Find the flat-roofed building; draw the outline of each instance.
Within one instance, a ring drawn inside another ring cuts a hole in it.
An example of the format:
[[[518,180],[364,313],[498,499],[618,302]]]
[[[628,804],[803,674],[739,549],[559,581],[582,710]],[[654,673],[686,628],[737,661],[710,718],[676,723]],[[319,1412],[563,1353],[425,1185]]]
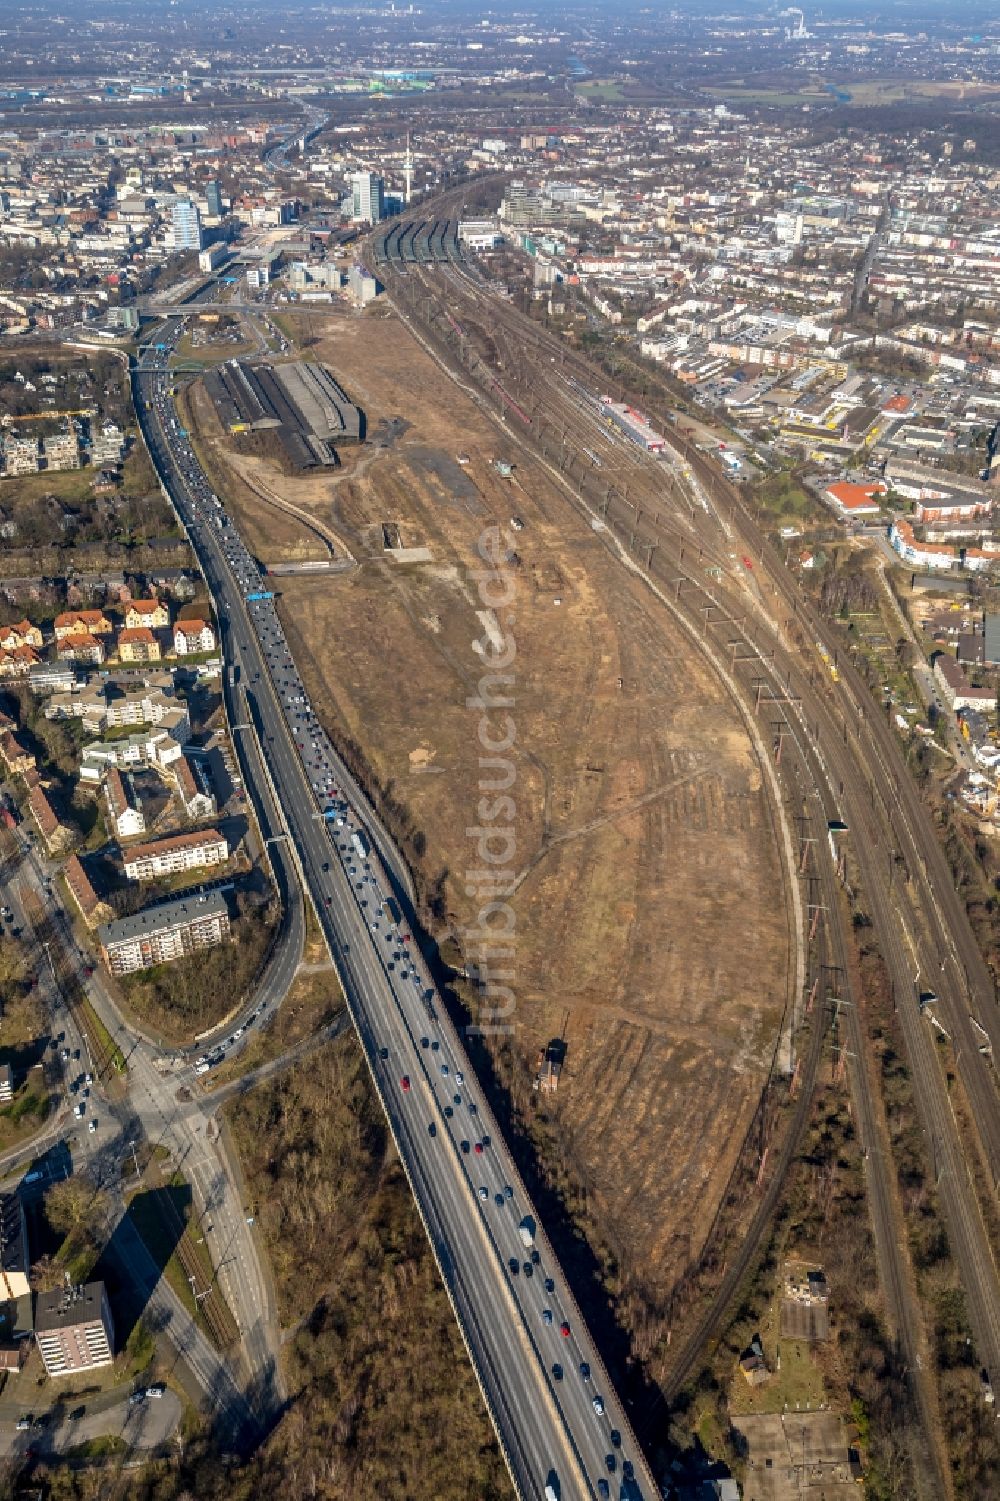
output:
[[[135,914],[105,925],[97,931],[104,959],[113,974],[125,974],[175,960],[217,945],[227,940],[230,933],[229,907],[223,892],[215,890],[192,895],[145,909]]]
[[[80,1371],[112,1364],[114,1336],[113,1323],[104,1282],[99,1281],[39,1294],[36,1302],[35,1321],[35,1336],[46,1371],[50,1378],[72,1375]]]

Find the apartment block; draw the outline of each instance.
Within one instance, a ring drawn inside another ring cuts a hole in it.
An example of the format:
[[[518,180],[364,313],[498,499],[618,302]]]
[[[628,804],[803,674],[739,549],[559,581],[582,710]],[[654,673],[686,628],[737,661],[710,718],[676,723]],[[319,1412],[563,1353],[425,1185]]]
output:
[[[143,626],[130,629],[126,628],[119,632],[118,641],[118,657],[123,662],[138,663],[160,661],[162,655],[160,645],[153,633],[148,627]]]
[[[110,905],[99,898],[81,861],[76,855],[71,855],[64,865],[62,873],[71,895],[88,927],[92,928],[98,924],[113,920],[114,913]]]
[[[125,625],[129,630],[145,627],[151,630],[164,629],[169,626],[169,612],[166,605],[155,599],[131,600],[126,612]]]
[[[101,665],[106,659],[106,649],[100,637],[83,631],[62,635],[57,642],[57,660],[75,662],[92,665]]]
[[[104,783],[104,791],[110,819],[114,831],[119,838],[134,837],[146,831],[145,817],[131,777],[127,772],[123,774],[113,765],[107,771]]]
[[[92,635],[103,636],[111,635],[113,631],[112,621],[100,610],[83,610],[62,613],[56,616],[54,623],[56,641],[61,640],[64,636],[85,633]]]
[[[110,971],[117,975],[126,974],[178,959],[215,946],[227,940],[231,931],[228,905],[224,894],[217,890],[201,893],[152,907],[103,926],[97,931],[103,957]]]
[[[46,469],[54,471],[66,471],[81,468],[81,463],[79,439],[74,429],[70,429],[64,432],[46,437],[43,442],[43,447]]]
[[[81,778],[92,783],[100,781],[108,767],[131,768],[150,766],[167,767],[183,753],[181,743],[175,736],[169,723],[165,722],[142,733],[111,741],[88,742],[82,749],[80,770]],[[186,725],[187,717],[185,713],[182,719]],[[177,711],[179,719],[182,711]]]
[[[0,627],[0,649],[11,650],[27,645],[40,650],[43,645],[43,637],[40,629],[27,619],[15,623]]]
[[[72,1375],[80,1371],[110,1365],[113,1360],[114,1329],[105,1284],[100,1281],[39,1294],[36,1302],[35,1321],[35,1336],[46,1371],[50,1378]]]
[[[211,651],[216,648],[216,638],[212,627],[203,621],[195,619],[177,621],[174,628],[174,650],[177,655],[181,656]]]
[[[91,464],[96,467],[106,464],[116,465],[121,461],[124,445],[124,433],[115,423],[107,423],[97,431],[92,430],[90,454]]]
[[[194,869],[224,864],[229,856],[228,840],[217,829],[178,834],[132,848],[124,858],[125,875],[132,881],[150,880]]]
[[[9,476],[23,475],[38,472],[40,465],[39,443],[37,438],[29,437],[21,437],[11,434],[3,438],[3,463],[4,473]]]
[[[191,760],[183,754],[174,763],[171,769],[186,816],[192,820],[214,816],[217,810],[216,798],[208,786],[205,772],[200,763]]]

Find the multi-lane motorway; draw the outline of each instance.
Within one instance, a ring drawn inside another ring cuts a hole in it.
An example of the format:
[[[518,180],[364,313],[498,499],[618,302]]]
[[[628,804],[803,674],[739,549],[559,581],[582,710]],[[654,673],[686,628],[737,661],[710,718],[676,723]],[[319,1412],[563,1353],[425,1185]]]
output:
[[[593,1342],[443,1007],[406,919],[408,884],[397,854],[316,721],[291,657],[267,583],[212,489],[172,411],[167,367],[179,326],[172,323],[142,355],[133,376],[137,414],[160,477],[193,544],[216,603],[227,666],[226,693],[231,720],[258,739],[283,812],[289,844],[338,969],[345,995],[517,1491],[523,1497],[652,1497],[657,1490]]]

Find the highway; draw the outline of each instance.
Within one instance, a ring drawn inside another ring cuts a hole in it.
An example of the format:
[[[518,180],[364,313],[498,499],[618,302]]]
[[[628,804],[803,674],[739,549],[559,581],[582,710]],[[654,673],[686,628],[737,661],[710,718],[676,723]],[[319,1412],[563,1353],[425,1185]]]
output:
[[[397,921],[389,897],[409,910],[409,875],[314,717],[288,650],[270,591],[199,465],[173,414],[167,365],[178,327],[172,324],[140,358],[133,381],[136,409],[158,473],[194,546],[217,607],[227,668],[225,690],[232,723],[252,723],[280,801],[293,855],[338,969],[351,1013],[518,1494],[542,1498],[548,1484],[560,1498],[601,1496],[650,1497],[658,1493],[615,1393],[487,1105],[480,1098],[460,1041],[445,1013],[405,917]],[[537,1227],[532,1247],[523,1243],[518,1227],[527,1215]]]

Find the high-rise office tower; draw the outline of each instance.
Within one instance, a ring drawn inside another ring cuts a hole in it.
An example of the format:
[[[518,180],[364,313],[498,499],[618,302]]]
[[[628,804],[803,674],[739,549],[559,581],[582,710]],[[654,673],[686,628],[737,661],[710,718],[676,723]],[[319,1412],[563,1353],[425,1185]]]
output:
[[[202,234],[200,214],[196,205],[191,200],[178,200],[172,206],[172,234],[173,248],[179,250],[202,250]]]
[[[382,178],[370,172],[359,172],[352,177],[353,201],[353,218],[357,221],[362,221],[376,224],[385,216],[384,183]]]

